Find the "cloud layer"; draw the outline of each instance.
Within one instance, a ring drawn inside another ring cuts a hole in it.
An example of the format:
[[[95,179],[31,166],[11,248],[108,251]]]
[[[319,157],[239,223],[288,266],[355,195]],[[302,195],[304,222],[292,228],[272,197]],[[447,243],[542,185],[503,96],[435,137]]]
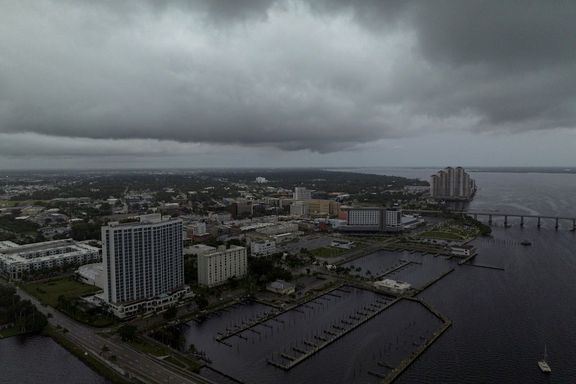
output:
[[[105,154],[195,151],[194,143],[332,152],[387,138],[413,137],[434,132],[480,131],[511,132],[575,127],[576,115],[575,37],[576,3],[564,1],[462,1],[308,0],[104,1],[6,0],[0,16],[0,156],[26,153]]]

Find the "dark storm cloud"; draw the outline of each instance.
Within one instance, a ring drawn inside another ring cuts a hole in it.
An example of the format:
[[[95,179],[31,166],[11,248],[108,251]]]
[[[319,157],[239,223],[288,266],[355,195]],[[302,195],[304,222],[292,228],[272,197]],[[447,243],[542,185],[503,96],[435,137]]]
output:
[[[287,150],[333,151],[384,138],[412,136],[431,131],[469,130],[511,132],[576,126],[576,78],[575,74],[576,3],[565,1],[446,1],[327,0],[293,1],[282,0],[140,1],[13,1],[6,2],[0,20],[0,132],[12,135],[31,131],[41,137],[60,137],[94,139],[122,139],[114,144],[114,152],[131,139],[278,147]]]

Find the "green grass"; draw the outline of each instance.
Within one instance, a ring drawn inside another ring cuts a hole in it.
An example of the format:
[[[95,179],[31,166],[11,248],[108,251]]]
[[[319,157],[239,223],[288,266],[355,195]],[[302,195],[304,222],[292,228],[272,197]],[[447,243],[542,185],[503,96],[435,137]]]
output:
[[[116,324],[116,320],[110,315],[101,314],[91,315],[81,310],[77,310],[73,309],[69,306],[64,306],[58,300],[59,296],[64,296],[67,300],[72,300],[101,291],[100,288],[79,282],[70,277],[65,277],[41,282],[33,282],[22,285],[21,288],[31,295],[35,297],[44,304],[48,305],[59,310],[79,322],[96,327],[107,327]]]
[[[319,248],[311,250],[308,251],[308,254],[315,257],[320,258],[329,258],[338,256],[350,250],[346,249],[330,247],[322,247],[324,248]]]
[[[56,279],[40,282],[33,282],[24,284],[21,288],[31,295],[35,297],[43,303],[56,308],[58,305],[58,297],[62,295],[67,298],[76,298],[102,291],[97,287],[81,283],[68,277],[65,278]]]
[[[441,225],[435,227],[428,231],[422,233],[419,237],[447,240],[463,240],[475,237],[478,233],[478,231],[475,227],[469,228],[464,227],[460,224],[451,222]]]
[[[22,333],[18,327],[9,327],[11,328],[6,328],[0,331],[0,339],[3,339],[15,336],[22,334]]]
[[[421,234],[421,237],[437,239],[448,240],[461,240],[465,239],[465,237],[456,233],[446,231],[442,231],[439,230],[435,231],[428,231]]]
[[[188,366],[184,364],[179,360],[173,357],[174,356],[170,356],[165,359],[165,360],[181,368],[186,369]]]

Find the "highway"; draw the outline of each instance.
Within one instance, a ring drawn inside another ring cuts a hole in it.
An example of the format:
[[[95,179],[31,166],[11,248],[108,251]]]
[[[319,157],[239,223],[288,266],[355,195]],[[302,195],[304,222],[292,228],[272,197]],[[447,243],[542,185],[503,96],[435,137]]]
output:
[[[172,366],[163,361],[136,350],[127,344],[118,340],[101,336],[97,332],[102,330],[89,327],[75,321],[58,311],[50,307],[44,306],[37,300],[19,288],[17,288],[17,294],[23,299],[31,301],[43,314],[52,314],[48,321],[52,326],[60,326],[68,330],[63,336],[86,351],[84,352],[89,354],[116,370],[128,378],[134,378],[145,384],[195,384],[213,384],[215,383],[199,375]],[[105,358],[115,355],[116,359],[113,364]],[[105,345],[109,350],[102,356],[102,349]]]

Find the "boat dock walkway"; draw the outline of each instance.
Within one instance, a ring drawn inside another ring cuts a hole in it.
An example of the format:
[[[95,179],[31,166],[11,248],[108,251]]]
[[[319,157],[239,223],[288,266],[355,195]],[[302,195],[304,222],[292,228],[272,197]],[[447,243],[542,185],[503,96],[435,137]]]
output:
[[[478,264],[462,264],[465,266],[475,267],[489,269],[496,270],[505,271],[505,268],[501,267],[488,265]]]
[[[400,362],[397,366],[392,369],[381,382],[381,384],[389,384],[393,382],[415,361],[443,334],[452,326],[452,322],[435,309],[429,304],[418,298],[405,298],[408,300],[414,301],[419,303],[438,318],[438,319],[442,321],[442,326],[437,330],[421,345],[408,357]]]
[[[377,278],[381,278],[386,276],[387,275],[402,269],[410,265],[411,264],[423,264],[420,262],[418,262],[406,260],[400,260],[401,262],[398,266],[394,267],[391,269],[387,270],[382,274],[377,276]]]
[[[454,267],[439,276],[432,280],[422,287],[416,290],[420,293],[424,291],[431,286],[445,277],[451,273],[455,271]]]
[[[436,332],[421,345],[407,358],[403,360],[389,373],[385,377],[381,382],[381,384],[389,384],[393,382],[415,361],[452,325],[451,321],[447,320]]]
[[[216,341],[229,345],[223,342],[229,338],[235,336],[242,337],[241,333],[248,331],[258,325],[267,326],[267,321],[274,321],[281,322],[283,321],[276,318],[287,312],[292,311],[300,312],[297,308],[309,306],[309,303],[322,298],[322,296],[327,295],[334,297],[342,297],[334,292],[339,291],[345,293],[351,293],[344,288],[346,284],[341,283],[307,300],[281,310],[277,308],[273,310],[243,322],[239,325],[236,325],[230,328],[227,328],[225,332],[218,332],[218,334],[215,338]]]
[[[371,304],[364,306],[353,314],[349,315],[348,318],[330,326],[326,329],[322,331],[320,335],[316,335],[312,341],[308,339],[302,341],[303,347],[292,347],[291,349],[293,354],[289,354],[282,352],[277,355],[275,353],[268,361],[268,363],[283,370],[287,371],[296,366],[334,342],[357,328],[393,305],[400,301],[400,299],[393,299],[392,301],[378,300]]]

